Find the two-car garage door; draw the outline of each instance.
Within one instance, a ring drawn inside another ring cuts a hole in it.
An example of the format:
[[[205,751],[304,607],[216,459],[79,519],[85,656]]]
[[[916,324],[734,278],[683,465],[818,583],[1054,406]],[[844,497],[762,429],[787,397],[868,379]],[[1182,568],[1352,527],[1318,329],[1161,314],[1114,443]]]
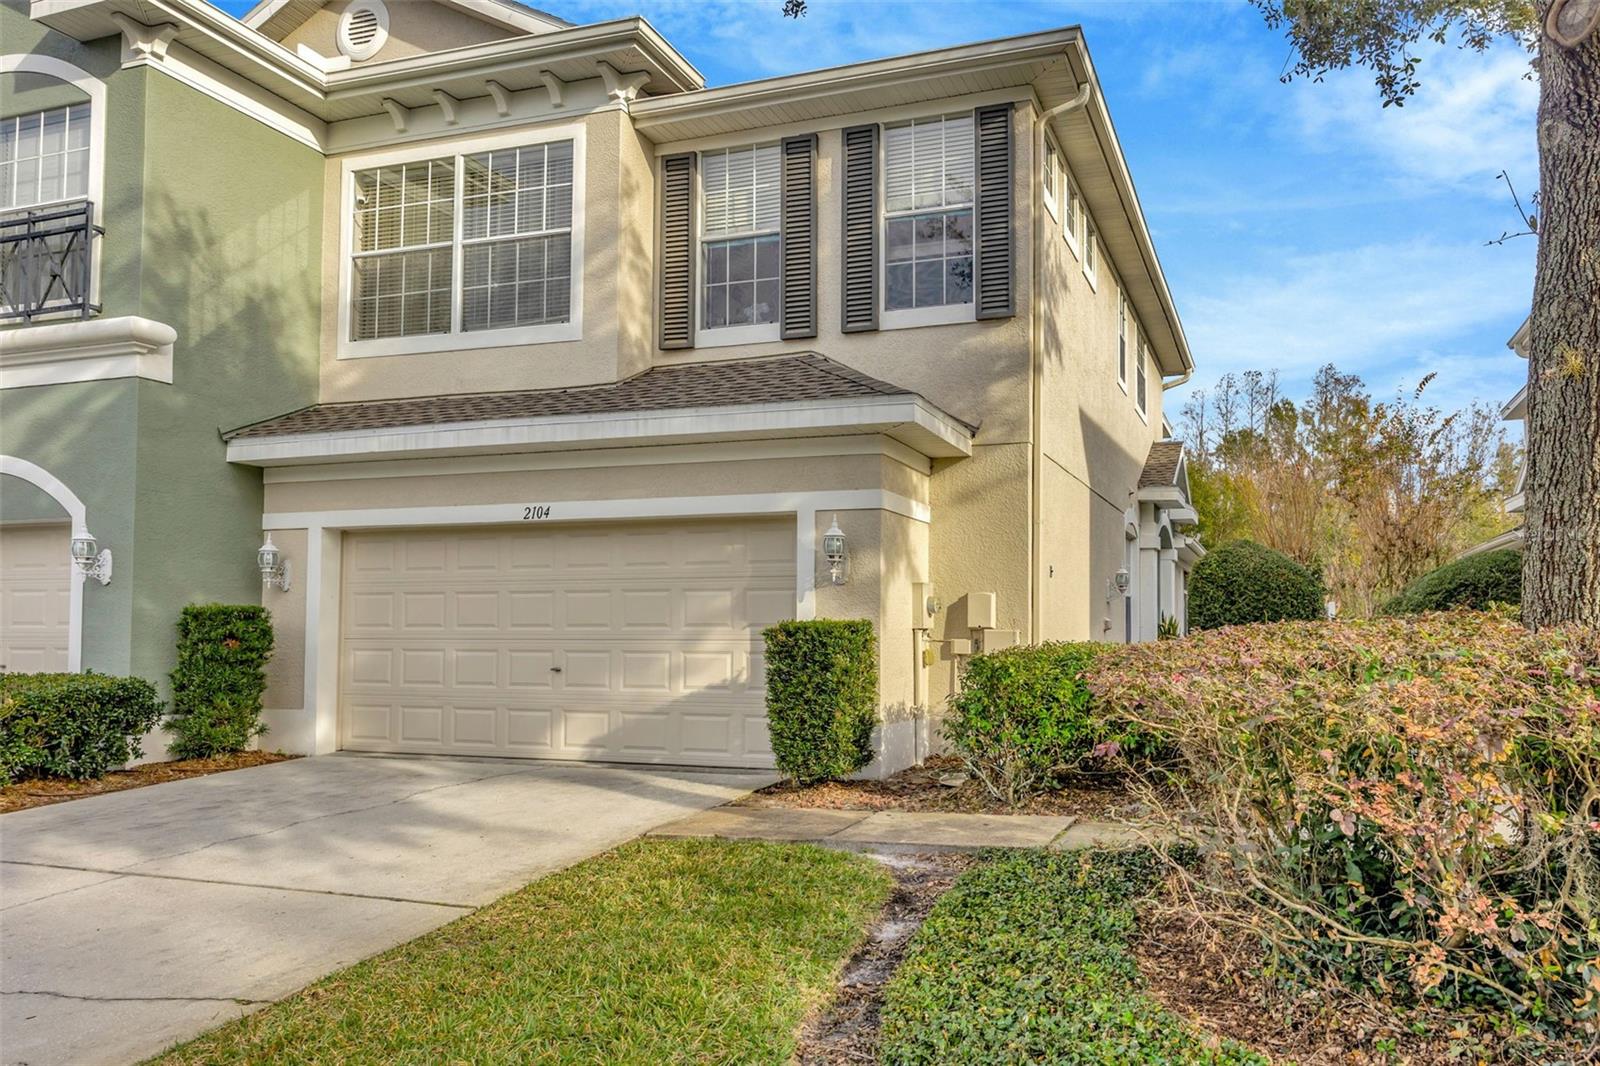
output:
[[[515,756],[759,767],[773,764],[765,722],[761,629],[793,615],[795,572],[793,520],[718,521],[348,533],[343,551],[340,746],[354,750]]]

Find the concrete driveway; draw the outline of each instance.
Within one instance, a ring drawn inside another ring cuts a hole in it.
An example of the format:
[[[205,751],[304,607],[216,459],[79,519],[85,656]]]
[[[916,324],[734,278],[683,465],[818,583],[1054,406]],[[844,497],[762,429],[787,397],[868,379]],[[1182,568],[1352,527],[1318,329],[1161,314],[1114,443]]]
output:
[[[335,755],[258,767],[7,814],[0,818],[0,1057],[6,1065],[129,1063],[286,995],[320,976],[440,926],[523,884],[687,814],[718,805],[773,779],[766,773],[667,770],[489,760]]]

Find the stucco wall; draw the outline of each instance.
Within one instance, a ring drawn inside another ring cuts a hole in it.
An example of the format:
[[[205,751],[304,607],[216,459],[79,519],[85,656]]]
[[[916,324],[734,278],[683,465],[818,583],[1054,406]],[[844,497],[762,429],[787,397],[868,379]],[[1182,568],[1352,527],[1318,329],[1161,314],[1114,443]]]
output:
[[[386,6],[389,17],[389,37],[377,53],[361,63],[377,63],[502,39],[514,34],[460,10],[414,0],[387,0]],[[336,0],[319,10],[284,37],[282,43],[293,52],[302,42],[321,55],[331,58],[341,55],[336,43],[336,31],[339,18],[348,6],[347,0]]]

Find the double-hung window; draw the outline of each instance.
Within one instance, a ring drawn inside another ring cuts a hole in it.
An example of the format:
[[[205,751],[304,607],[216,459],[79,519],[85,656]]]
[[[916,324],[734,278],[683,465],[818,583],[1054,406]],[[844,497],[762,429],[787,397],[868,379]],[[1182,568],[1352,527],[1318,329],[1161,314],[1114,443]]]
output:
[[[1080,254],[1082,224],[1085,215],[1080,193],[1070,174],[1064,173],[1065,207],[1063,222],[1063,233],[1069,245],[1075,253]]]
[[[1062,170],[1059,152],[1053,140],[1047,135],[1045,139],[1043,166],[1043,193],[1045,204],[1053,217],[1059,218]]]
[[[705,152],[701,156],[701,196],[702,202],[700,327],[706,331],[734,327],[775,327],[779,320],[780,178],[780,150],[776,144]]]
[[[36,316],[74,313],[85,316],[96,309],[90,305],[92,245],[97,229],[83,201],[88,197],[90,178],[90,103],[83,102],[0,116],[0,253],[0,320],[30,320]],[[10,82],[0,79],[8,93],[13,88]]]
[[[884,262],[883,307],[887,313],[942,307],[969,317],[973,300],[974,127],[971,113],[886,126],[884,133]]]
[[[1142,416],[1147,416],[1148,410],[1148,372],[1147,367],[1149,360],[1148,348],[1141,337],[1139,344],[1137,359],[1135,400],[1137,409]]]
[[[1128,355],[1129,351],[1128,336],[1129,324],[1128,320],[1126,296],[1119,286],[1118,299],[1118,343],[1117,376],[1118,383],[1126,390],[1128,379]]]
[[[1081,257],[1082,269],[1092,288],[1097,286],[1098,253],[1097,242],[1097,230],[1092,219],[1085,210],[1083,215],[1084,223]]]
[[[570,339],[575,316],[574,141],[555,140],[355,169],[349,181],[351,233],[348,296],[347,354],[372,354]]]

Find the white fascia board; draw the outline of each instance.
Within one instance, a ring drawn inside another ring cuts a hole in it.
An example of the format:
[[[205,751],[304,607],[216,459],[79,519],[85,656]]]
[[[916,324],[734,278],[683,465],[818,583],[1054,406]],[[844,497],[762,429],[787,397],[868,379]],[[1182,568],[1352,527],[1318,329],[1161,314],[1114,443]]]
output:
[[[1526,508],[1526,492],[1518,492],[1505,500],[1505,511],[1510,514],[1519,514],[1524,512]]]
[[[906,82],[923,81],[1055,57],[1080,38],[1077,28],[1067,28],[838,66],[670,96],[637,100],[631,109],[635,128],[649,136],[649,130],[687,119],[733,114],[777,103],[790,103],[871,89],[882,89]]]
[[[1170,508],[1167,513],[1169,522],[1174,526],[1191,526],[1199,524],[1198,514],[1194,508],[1188,505]]]
[[[1183,494],[1181,489],[1175,485],[1164,485],[1160,486],[1148,486],[1137,490],[1137,499],[1142,502],[1148,502],[1172,510],[1189,508],[1189,501]]]
[[[135,316],[118,317],[53,323],[0,331],[0,389],[132,377],[171,383],[176,330],[167,324]]]
[[[227,444],[227,460],[246,465],[265,466],[491,452],[499,453],[581,447],[631,446],[702,441],[850,433],[882,433],[932,458],[970,456],[972,432],[914,394],[843,400],[831,400],[493,420],[258,437],[235,438]]]
[[[1500,413],[1502,420],[1511,421],[1525,421],[1527,414],[1528,385],[1524,384],[1518,391],[1502,408]]]

